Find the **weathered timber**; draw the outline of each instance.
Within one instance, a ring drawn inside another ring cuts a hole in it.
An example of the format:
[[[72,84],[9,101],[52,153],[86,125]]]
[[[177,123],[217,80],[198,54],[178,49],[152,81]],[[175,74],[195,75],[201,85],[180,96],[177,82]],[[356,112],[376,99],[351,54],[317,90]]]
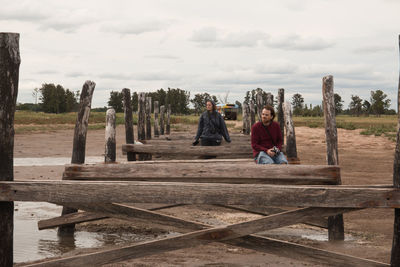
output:
[[[291,105],[289,102],[285,102],[284,105],[284,117],[286,132],[286,154],[288,159],[291,160],[298,160],[297,153],[297,149],[295,133],[295,129],[292,118],[292,114]]]
[[[256,205],[298,207],[329,207],[352,208],[400,208],[400,189],[390,188],[376,188],[365,186],[356,187],[334,186],[300,186],[282,185],[202,183],[136,182],[106,181],[99,182],[93,181],[64,181],[13,181],[0,181],[0,201],[41,201],[57,203],[81,202],[86,203],[120,203],[124,202],[141,203],[194,204]]]
[[[186,146],[169,144],[165,145],[152,145],[130,144],[123,144],[122,149],[123,153],[134,152],[140,154],[157,154],[164,155],[197,156],[221,156],[252,157],[252,150],[251,146],[245,145],[239,146],[215,146],[211,151],[208,147],[196,146]]]
[[[138,139],[143,140],[147,139],[146,138],[145,123],[145,116],[146,118],[145,109],[146,96],[144,92],[140,92],[142,93],[139,93],[138,104]]]
[[[266,99],[266,103],[269,105],[274,106],[274,99],[272,93],[267,93]]]
[[[83,164],[85,160],[86,134],[87,135],[88,122],[90,114],[92,98],[96,83],[88,80],[84,84],[80,96],[80,101],[74,133],[73,145],[73,149],[72,154],[71,163],[76,164]],[[72,235],[75,230],[75,226],[71,224],[71,225],[61,227],[57,230],[59,235]],[[66,207],[63,206],[62,215],[77,212],[77,210]]]
[[[150,97],[146,97],[146,105],[145,109],[146,113],[146,140],[150,140],[151,138],[151,114],[152,106],[151,107],[152,100],[151,102],[152,98]]]
[[[124,110],[125,128],[125,139],[127,144],[133,144],[134,142],[134,136],[133,121],[131,97],[130,89],[126,88],[125,87],[122,91],[123,99]],[[130,152],[128,153],[127,154],[127,160],[130,161],[134,161],[136,160],[136,156],[134,153]]]
[[[159,137],[159,103],[158,101],[154,101],[154,137]]]
[[[338,148],[338,140],[336,124],[335,104],[334,99],[334,85],[333,76],[330,75],[323,77],[322,93],[323,95],[323,103],[325,123],[325,128],[327,151],[327,165],[339,165]],[[329,240],[344,240],[344,228],[343,215],[339,214],[335,216],[328,218]],[[337,184],[341,184],[341,180],[339,180]]]
[[[53,218],[38,221],[38,229],[41,230],[57,227],[73,223],[75,224],[80,223],[98,220],[109,218],[108,216],[103,215],[99,215],[99,213],[90,212],[82,211],[84,212],[79,212]],[[165,205],[161,204],[161,205],[152,208],[148,208],[148,210],[153,211],[179,206],[181,206],[184,204]],[[139,203],[135,204],[140,206],[140,203]]]
[[[112,163],[116,161],[116,117],[115,110],[112,108],[107,110],[106,116],[106,120],[105,141],[105,163]]]
[[[391,259],[391,266],[400,266],[400,209],[395,209],[394,220],[394,228],[392,244]],[[395,154],[393,168],[393,186],[396,188],[400,188],[400,113],[398,113],[398,125],[396,143]],[[397,111],[400,107],[400,74],[399,72],[398,92],[398,96]],[[400,51],[400,34],[399,36],[399,53]]]
[[[167,109],[167,116],[166,129],[165,134],[168,135],[170,134],[170,125],[171,117],[170,119],[171,115],[171,104],[168,104]]]
[[[250,130],[253,125],[254,125],[255,121],[255,105],[254,100],[251,100],[250,103]]]
[[[263,109],[264,103],[262,94],[263,93],[259,91],[258,93],[257,91],[256,99],[257,109],[258,121],[261,121],[262,107]]]
[[[0,35],[0,181],[14,181],[13,170],[14,128],[14,116],[18,91],[20,58],[19,43],[19,33],[7,33],[1,32]],[[13,254],[14,202],[0,202],[0,266],[8,267],[13,265]]]
[[[242,117],[243,123],[243,127],[242,131],[244,135],[248,135],[250,134],[249,119],[249,108],[247,104],[245,103],[243,103],[242,108],[242,113],[243,119]]]
[[[285,89],[281,88],[279,89],[278,90],[278,99],[277,116],[278,122],[280,126],[282,138],[283,143],[284,145],[285,141],[284,126],[285,128],[284,115],[283,109],[284,101],[284,90]]]
[[[340,174],[340,169],[336,167],[312,165],[302,165],[298,166],[292,165],[285,166],[281,165],[272,165],[267,167],[249,162],[244,162],[240,163],[227,161],[222,164],[220,163],[199,161],[201,162],[190,162],[176,163],[172,164],[168,162],[148,164],[119,164],[107,165],[103,164],[89,165],[72,165],[66,166],[62,179],[75,180],[98,180],[135,181],[186,182],[215,183],[255,183],[278,184],[298,184],[309,185],[336,184]]]
[[[191,247],[217,241],[225,241],[246,236],[250,234],[294,224],[302,221],[318,214],[325,215],[335,214],[339,212],[345,212],[354,210],[352,209],[330,209],[304,208],[272,215],[258,219],[241,223],[229,225],[224,227],[219,227],[201,230],[181,235],[153,241],[145,242],[130,246],[82,255],[64,258],[57,260],[51,260],[34,266],[51,266],[55,265],[62,266],[68,266],[92,264],[102,264],[115,262],[142,257],[158,253],[175,250],[188,247]]]
[[[194,136],[193,134],[186,134],[174,133],[170,135],[165,137],[160,138],[159,140],[176,141],[183,141],[185,140],[192,141]],[[239,133],[229,133],[230,136],[232,141],[241,141],[245,140],[250,141],[250,136],[245,134]],[[150,140],[150,144],[152,141],[154,140]]]
[[[164,135],[165,121],[165,106],[163,105],[161,106],[160,107],[160,135]]]

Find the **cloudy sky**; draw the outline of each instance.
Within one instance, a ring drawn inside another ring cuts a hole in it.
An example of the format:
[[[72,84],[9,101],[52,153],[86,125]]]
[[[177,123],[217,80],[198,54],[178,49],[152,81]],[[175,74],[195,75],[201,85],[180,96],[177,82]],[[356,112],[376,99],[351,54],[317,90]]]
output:
[[[301,93],[306,103],[321,104],[321,82],[324,75],[334,75],[335,92],[341,95],[347,108],[352,94],[369,100],[371,90],[383,90],[392,101],[392,108],[396,108],[399,71],[400,0],[339,0],[335,1],[321,0],[245,0],[211,0],[194,1],[190,0],[106,1],[62,1],[50,0],[10,1],[0,0],[0,32],[20,32],[21,67],[18,103],[33,102],[32,90],[44,83],[60,84],[74,91],[81,89],[85,80],[94,80],[96,84],[92,107],[106,106],[111,91],[126,88],[139,92],[154,91],[161,88],[180,88],[191,92],[191,97],[198,93],[206,92],[223,97],[229,92],[229,101],[242,101],[246,91],[260,87],[276,96],[278,88],[285,88],[287,101],[295,93]]]

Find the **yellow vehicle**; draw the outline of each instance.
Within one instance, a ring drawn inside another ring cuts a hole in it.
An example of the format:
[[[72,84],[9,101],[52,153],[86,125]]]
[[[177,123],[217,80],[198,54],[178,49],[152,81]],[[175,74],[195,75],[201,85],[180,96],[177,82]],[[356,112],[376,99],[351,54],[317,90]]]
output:
[[[237,119],[238,107],[236,104],[218,104],[217,106],[217,110],[222,116],[225,120],[235,120]]]

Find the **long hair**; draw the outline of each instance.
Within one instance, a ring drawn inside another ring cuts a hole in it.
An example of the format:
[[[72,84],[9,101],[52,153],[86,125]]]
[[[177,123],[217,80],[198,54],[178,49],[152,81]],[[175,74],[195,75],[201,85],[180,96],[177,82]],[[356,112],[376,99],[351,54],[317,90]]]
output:
[[[214,101],[212,100],[207,100],[206,103],[210,102],[212,105],[212,112],[215,112],[216,110],[216,105]]]
[[[270,105],[267,105],[263,107],[262,110],[267,109],[265,110],[270,110],[272,118],[273,121],[275,117],[275,112],[274,108]]]

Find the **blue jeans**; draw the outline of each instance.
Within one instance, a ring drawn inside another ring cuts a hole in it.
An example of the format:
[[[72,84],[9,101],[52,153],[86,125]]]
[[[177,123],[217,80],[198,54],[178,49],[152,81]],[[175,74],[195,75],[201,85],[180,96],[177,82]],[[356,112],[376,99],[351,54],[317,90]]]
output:
[[[255,159],[257,164],[288,164],[288,162],[286,158],[283,153],[279,153],[279,155],[276,155],[272,157],[269,156],[266,152],[262,151],[257,155],[257,156]]]

